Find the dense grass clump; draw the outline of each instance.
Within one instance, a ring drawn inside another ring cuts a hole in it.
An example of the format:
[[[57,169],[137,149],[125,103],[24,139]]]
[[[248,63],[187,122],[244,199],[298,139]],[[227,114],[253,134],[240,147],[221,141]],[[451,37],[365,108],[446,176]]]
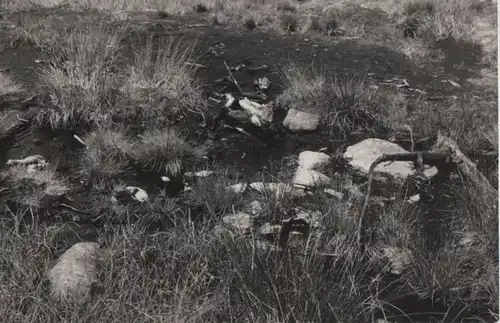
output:
[[[69,128],[84,124],[95,125],[111,121],[112,116],[121,114],[113,104],[120,79],[115,70],[120,50],[120,42],[122,35],[122,29],[111,27],[103,23],[96,25],[86,24],[80,26],[70,34],[61,47],[56,63],[42,70],[40,82],[40,91],[48,97],[48,106],[43,109],[38,116],[39,123],[49,125],[53,128]]]
[[[80,162],[81,166],[81,172],[84,178],[90,181],[101,180],[110,181],[126,175],[131,176],[135,170],[132,168],[134,148],[134,142],[125,134],[125,129],[119,128],[114,129],[102,129],[91,132],[83,138],[86,145],[86,149],[82,153]]]
[[[191,168],[201,161],[205,153],[205,148],[195,146],[181,137],[175,130],[167,128],[168,129],[160,130],[147,131],[140,136],[140,141],[136,142],[135,154],[135,158],[139,164],[144,169],[157,172],[163,172],[167,175],[177,177],[181,172]]]

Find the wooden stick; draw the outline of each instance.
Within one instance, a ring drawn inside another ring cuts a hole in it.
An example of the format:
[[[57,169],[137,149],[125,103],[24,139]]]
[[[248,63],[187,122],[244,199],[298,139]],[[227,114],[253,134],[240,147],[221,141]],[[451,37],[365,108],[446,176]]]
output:
[[[434,151],[414,152],[383,155],[375,160],[370,167],[368,175],[368,186],[359,220],[357,231],[357,243],[360,250],[363,246],[362,239],[362,229],[364,220],[368,207],[375,168],[381,163],[389,161],[393,162],[396,161],[410,161],[415,163],[419,162],[440,168],[446,160],[452,158],[452,152],[446,148],[442,148]]]
[[[237,81],[234,77],[226,61],[224,61],[224,64],[229,74],[229,76],[232,81],[236,87],[240,95],[250,98],[263,100],[267,99],[267,96],[265,94],[261,93],[257,94],[258,93],[247,93],[243,91]]]

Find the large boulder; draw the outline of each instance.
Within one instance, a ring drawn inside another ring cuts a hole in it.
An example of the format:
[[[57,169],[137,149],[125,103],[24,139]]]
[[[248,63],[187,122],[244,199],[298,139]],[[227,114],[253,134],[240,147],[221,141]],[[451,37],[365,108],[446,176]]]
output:
[[[99,248],[99,244],[92,242],[81,242],[74,245],[61,255],[58,261],[48,273],[48,278],[51,284],[52,290],[52,296],[56,299],[62,301],[70,301],[81,302],[85,300],[92,294],[94,286],[97,281],[97,263],[100,253]]]
[[[385,154],[406,153],[409,152],[398,145],[387,141],[375,138],[370,138],[349,147],[347,149],[343,156],[347,160],[349,161],[349,165],[355,169],[367,175],[372,164],[377,158],[378,158]],[[373,172],[388,175],[398,179],[403,179],[415,173],[416,171],[412,162],[400,161],[380,163]],[[426,176],[431,177],[437,173],[437,168],[425,166],[427,167],[424,173]]]
[[[292,108],[288,112],[283,122],[284,127],[285,127],[291,131],[295,132],[302,131],[309,131],[316,130],[319,125],[320,120],[320,116],[316,114],[309,113],[297,110]]]

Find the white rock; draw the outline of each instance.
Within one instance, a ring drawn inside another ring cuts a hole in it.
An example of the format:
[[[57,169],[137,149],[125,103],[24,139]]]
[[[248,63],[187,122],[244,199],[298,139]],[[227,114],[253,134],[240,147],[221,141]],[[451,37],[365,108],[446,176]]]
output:
[[[287,114],[282,124],[288,129],[294,132],[299,131],[311,131],[316,129],[319,125],[320,119],[320,115],[300,111],[295,109],[290,109]]]
[[[228,108],[232,106],[235,101],[235,98],[229,93],[227,93],[225,94],[226,102],[224,105],[224,107]]]
[[[167,182],[165,183],[171,182],[171,179],[167,176],[162,176],[161,178],[163,182]]]
[[[316,170],[319,168],[323,167],[329,163],[330,161],[330,156],[324,153],[320,152],[308,151],[304,151],[299,154],[298,167],[301,167],[305,169]]]
[[[250,117],[250,122],[254,125],[258,127],[262,127],[262,122],[261,124],[259,117],[255,114]]]
[[[59,300],[66,301],[83,301],[91,293],[93,283],[97,282],[97,262],[99,255],[99,244],[91,242],[81,242],[74,245],[65,252],[61,256],[56,264],[48,273],[48,278],[51,284],[53,297]]]
[[[148,194],[142,189],[138,187],[132,186],[127,186],[125,189],[131,194],[133,199],[138,201],[142,203],[148,200]]]
[[[226,187],[227,192],[228,191],[231,191],[235,193],[240,194],[244,192],[245,192],[248,187],[247,183],[239,183]]]
[[[264,235],[275,235],[280,233],[282,226],[280,225],[273,225],[269,223],[264,223],[259,229],[259,234]]]
[[[296,172],[294,178],[293,183],[297,185],[302,185],[307,187],[322,186],[326,185],[331,183],[331,179],[327,176],[317,171],[305,169],[300,167]]]
[[[256,115],[261,122],[271,123],[273,120],[273,109],[271,103],[267,104],[260,104],[252,101],[245,97],[245,98],[239,101],[239,104],[242,109],[248,112],[253,115]]]
[[[223,221],[224,223],[233,227],[236,229],[244,232],[249,230],[252,226],[253,222],[252,216],[250,214],[243,212],[237,212],[237,213],[229,215],[227,215],[223,217]]]
[[[416,195],[411,196],[408,200],[407,202],[413,204],[418,203],[420,200],[420,194],[416,194]]]
[[[383,249],[384,256],[388,258],[388,259],[391,264],[391,273],[400,275],[404,268],[411,264],[411,252],[408,250],[404,250],[400,248],[396,247],[388,247]]]
[[[368,174],[371,165],[376,159],[385,154],[402,153],[407,153],[407,151],[398,145],[381,139],[371,138],[349,147],[347,149],[343,156],[349,163],[352,167],[366,174]],[[415,173],[415,170],[412,162],[400,161],[396,161],[394,162],[381,163],[375,168],[375,172],[389,175],[399,179],[403,179]],[[424,171],[424,174],[429,177],[434,176],[437,172],[437,168],[433,167]]]
[[[261,90],[267,90],[270,86],[270,82],[268,78],[266,77],[261,77],[254,81],[254,84],[257,85],[258,89]]]

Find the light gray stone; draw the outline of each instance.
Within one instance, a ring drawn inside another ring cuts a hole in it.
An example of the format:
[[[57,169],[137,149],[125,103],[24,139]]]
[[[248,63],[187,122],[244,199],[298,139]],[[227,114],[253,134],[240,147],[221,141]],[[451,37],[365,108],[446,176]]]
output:
[[[52,290],[52,296],[56,299],[63,301],[70,301],[81,302],[87,299],[91,295],[93,284],[97,282],[97,263],[100,253],[98,244],[93,242],[81,242],[74,245],[65,252],[61,256],[56,264],[48,273],[48,278],[51,284]]]
[[[284,126],[291,131],[295,132],[302,131],[311,131],[316,130],[319,125],[320,119],[320,115],[300,111],[292,108],[288,112],[286,117],[283,122]]]
[[[409,152],[398,145],[387,141],[375,138],[370,138],[349,147],[347,149],[343,156],[353,168],[363,173],[368,174],[372,163],[378,158],[385,154],[406,153]],[[402,179],[414,174],[415,170],[412,162],[400,161],[380,163],[375,169],[375,173],[390,175],[395,178]],[[427,167],[424,173],[428,178],[435,176],[438,170],[434,167]]]

